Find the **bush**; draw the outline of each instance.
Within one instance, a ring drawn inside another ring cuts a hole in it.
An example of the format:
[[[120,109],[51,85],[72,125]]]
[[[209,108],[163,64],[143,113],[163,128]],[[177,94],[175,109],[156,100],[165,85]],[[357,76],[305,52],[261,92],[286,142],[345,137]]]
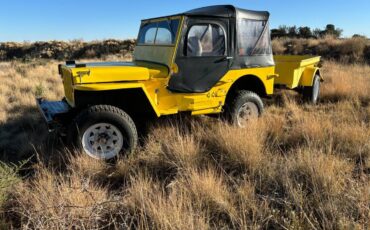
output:
[[[279,39],[275,39],[272,41],[272,45],[273,53],[276,55],[281,55],[285,53],[286,47],[284,47],[284,43],[283,39],[277,38]]]
[[[370,65],[370,45],[367,45],[364,50],[364,57],[368,64],[369,63]]]
[[[9,165],[4,163],[0,161],[0,211],[2,206],[7,200],[9,191],[16,183],[20,182],[20,178],[18,177],[18,173],[23,164],[19,166],[15,165]]]
[[[321,56],[326,59],[331,59],[341,61],[347,63],[352,63],[366,61],[370,62],[370,42],[366,39],[361,37],[357,37],[349,39],[338,39],[330,35],[329,35],[319,39],[285,38],[277,38],[272,41],[274,54],[308,55],[317,55]]]
[[[59,60],[74,59],[103,57],[112,54],[124,56],[126,54],[132,52],[134,48],[135,40],[116,40],[110,39],[110,40],[87,42],[76,40],[68,42],[60,41],[39,42],[31,43],[22,43],[8,42],[0,43],[0,61],[19,59],[25,60],[41,58],[46,59],[54,59]]]
[[[9,203],[9,194],[14,191],[12,191],[17,183],[21,182],[21,178],[17,175],[21,167],[25,164],[23,163],[19,165],[12,164],[12,165],[5,164],[5,163],[0,161],[0,229],[5,229],[7,228],[7,224],[4,218],[3,213],[6,209],[8,207],[6,207]]]
[[[370,42],[365,38],[361,36],[356,36],[350,39],[338,39],[335,34],[330,33],[320,35],[319,39],[314,39],[309,27],[301,27],[298,29],[295,27],[282,27],[271,32],[273,37],[272,44],[274,54],[311,55],[319,55],[326,59],[332,59],[352,63],[360,61],[366,61],[370,63]],[[97,58],[115,60],[122,60],[123,57],[131,56],[133,52],[135,44],[135,40],[116,40],[110,39],[110,40],[86,42],[76,40],[68,42],[56,41],[28,43],[20,43],[10,42],[0,43],[0,61],[6,61],[20,59],[27,61],[38,58],[48,59],[65,60],[70,59]]]
[[[357,62],[363,59],[364,57],[364,51],[366,46],[367,40],[362,38],[351,38],[353,39],[349,39],[345,40],[339,44],[336,48],[338,53],[339,53],[341,58],[346,58],[353,59],[348,61],[350,62]]]

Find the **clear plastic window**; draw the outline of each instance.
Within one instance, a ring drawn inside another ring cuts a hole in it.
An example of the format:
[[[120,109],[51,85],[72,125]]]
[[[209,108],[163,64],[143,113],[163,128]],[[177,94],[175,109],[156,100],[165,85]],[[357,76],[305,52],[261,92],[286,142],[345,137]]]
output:
[[[176,41],[173,39],[175,39],[177,31],[177,25],[174,29],[175,22],[172,26],[171,23],[173,21],[162,21],[158,23],[158,28],[155,44],[172,44]]]
[[[187,39],[187,43],[186,56],[221,56],[225,55],[226,47],[224,30],[219,26],[215,24],[203,24],[199,25],[195,25],[191,27],[188,33]]]
[[[264,21],[251,20],[247,19],[239,19],[238,22],[238,52],[240,56],[247,56],[264,55],[271,54],[272,52],[270,38],[270,33],[268,25],[268,22]]]
[[[155,44],[171,44],[172,42],[172,38],[171,33],[168,29],[164,28],[158,28],[157,35],[155,42]]]
[[[156,22],[148,24],[142,26],[139,33],[138,44],[150,44],[167,45],[171,45],[175,43],[176,36],[179,24],[179,20],[166,20],[164,21]]]
[[[152,23],[143,26],[140,31],[138,42],[140,44],[154,44],[157,28],[157,23]]]

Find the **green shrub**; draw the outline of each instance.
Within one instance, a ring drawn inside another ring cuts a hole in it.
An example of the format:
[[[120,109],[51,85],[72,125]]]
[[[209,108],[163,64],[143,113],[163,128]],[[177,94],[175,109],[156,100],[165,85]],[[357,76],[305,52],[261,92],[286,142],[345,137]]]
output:
[[[13,187],[13,186],[21,181],[21,177],[19,176],[19,172],[24,166],[28,161],[29,160],[23,160],[17,164],[11,163],[12,164],[7,164],[1,161],[0,162],[0,211],[3,206],[6,202],[10,191]]]
[[[3,209],[4,207],[7,203],[9,194],[14,186],[15,185],[21,181],[21,179],[18,175],[19,170],[23,167],[26,162],[26,161],[20,163],[19,165],[11,164],[10,165],[0,161],[0,229],[8,229],[9,227],[3,215]]]
[[[21,180],[19,176],[18,175],[19,170],[21,169],[24,164],[23,162],[19,165],[12,164],[10,165],[0,161],[0,210],[3,205],[6,201],[10,190],[13,186]]]
[[[40,84],[36,86],[35,89],[35,96],[38,97],[42,97],[44,95],[45,91],[45,90],[42,84]]]

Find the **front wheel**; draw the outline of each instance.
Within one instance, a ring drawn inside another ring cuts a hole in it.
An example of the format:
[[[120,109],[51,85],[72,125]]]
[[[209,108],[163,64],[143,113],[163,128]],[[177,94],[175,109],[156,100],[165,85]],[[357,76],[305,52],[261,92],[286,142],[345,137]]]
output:
[[[263,112],[264,107],[261,99],[256,93],[246,90],[242,90],[237,92],[233,100],[230,105],[226,105],[227,107],[226,111],[228,119],[234,124],[242,128],[246,127],[248,121],[258,118]]]
[[[73,131],[74,145],[82,152],[93,158],[103,160],[107,160],[115,158],[121,154],[125,154],[133,151],[137,147],[138,137],[136,127],[129,115],[122,110],[116,107],[108,105],[97,105],[89,108],[78,115],[73,124]]]

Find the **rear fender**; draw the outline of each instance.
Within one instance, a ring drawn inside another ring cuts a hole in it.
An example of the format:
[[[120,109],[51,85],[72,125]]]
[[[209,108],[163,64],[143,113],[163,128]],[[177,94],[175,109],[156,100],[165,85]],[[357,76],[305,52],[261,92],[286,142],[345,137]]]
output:
[[[320,69],[317,67],[306,67],[304,71],[300,80],[299,86],[311,86],[313,85],[313,81],[315,76],[318,75],[320,76],[320,80],[323,81],[323,78],[320,73]]]

